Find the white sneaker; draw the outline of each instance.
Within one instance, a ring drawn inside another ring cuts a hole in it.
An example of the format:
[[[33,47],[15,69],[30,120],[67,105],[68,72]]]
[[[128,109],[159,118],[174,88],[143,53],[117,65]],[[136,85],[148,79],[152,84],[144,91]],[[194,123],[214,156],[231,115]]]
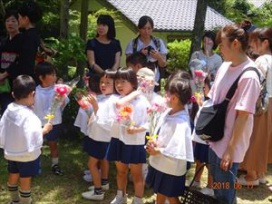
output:
[[[85,174],[83,177],[83,179],[87,182],[92,182],[93,179],[92,178],[91,174]]]
[[[95,194],[94,191],[89,191],[82,193],[82,197],[89,200],[103,200],[104,198],[104,193],[100,194]]]
[[[199,188],[201,187],[201,183],[197,181],[194,181],[192,185],[192,187]],[[191,182],[192,181],[186,180],[185,182],[185,186],[188,187],[190,186]]]
[[[108,183],[104,185],[101,185],[102,190],[107,191],[105,190],[109,190],[109,183]],[[93,191],[94,191],[94,186],[90,186],[88,189],[88,190]]]
[[[112,204],[123,204],[127,203],[127,195],[124,195],[123,197],[123,192],[121,190],[117,190],[117,194],[114,199],[109,203]]]
[[[133,204],[143,204],[142,198],[141,198],[134,196],[132,203]]]
[[[266,184],[267,181],[265,177],[260,177],[259,179],[259,183],[262,184]]]
[[[89,174],[91,174],[90,171],[91,170],[87,170],[87,169],[83,171],[84,175]]]
[[[214,190],[210,188],[206,187],[204,188],[199,191],[203,194],[211,196],[214,196]]]

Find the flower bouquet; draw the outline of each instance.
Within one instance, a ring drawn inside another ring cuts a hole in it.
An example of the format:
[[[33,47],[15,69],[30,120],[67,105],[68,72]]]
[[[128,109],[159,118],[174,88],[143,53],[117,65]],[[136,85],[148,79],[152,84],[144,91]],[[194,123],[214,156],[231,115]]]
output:
[[[203,93],[204,82],[207,75],[207,73],[200,69],[201,70],[194,70],[194,83],[195,81],[196,90],[194,94],[195,98],[196,96],[197,101],[199,100],[203,101],[204,99],[204,91]]]
[[[154,87],[155,85],[153,81],[142,77],[138,77],[138,90],[150,101],[152,98]]]
[[[148,120],[149,124],[149,135],[146,136],[147,141],[148,140],[152,140],[156,139],[158,135],[155,133],[155,129],[158,123],[160,117],[162,113],[166,110],[166,106],[162,104],[154,103],[147,109],[147,111],[149,118]]]
[[[131,117],[133,110],[132,106],[131,106],[127,105],[129,106],[124,106],[120,108],[118,112],[116,117],[116,121],[122,125],[122,126],[127,127],[133,125],[134,123],[131,118]]]
[[[54,92],[55,90],[53,101],[49,109],[48,113],[45,117],[48,121],[49,122],[53,119],[55,118],[55,113],[57,108],[60,107],[67,96],[71,89],[69,86],[62,84],[56,84],[54,88]]]
[[[85,91],[80,91],[75,94],[75,98],[80,107],[84,110],[88,110],[91,106],[91,105],[88,100],[88,96],[89,94]]]
[[[49,122],[53,119],[55,118],[55,113],[57,108],[61,106],[66,97],[69,95],[73,88],[75,88],[77,83],[79,82],[80,78],[79,76],[63,84],[55,84],[54,91],[55,91],[53,101],[51,104],[50,109],[49,107],[48,113],[45,117],[48,121]]]

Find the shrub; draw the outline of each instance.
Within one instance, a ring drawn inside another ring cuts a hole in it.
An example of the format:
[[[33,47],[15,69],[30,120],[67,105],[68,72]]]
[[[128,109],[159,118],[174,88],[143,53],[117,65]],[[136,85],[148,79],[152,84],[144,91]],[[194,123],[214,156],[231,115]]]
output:
[[[169,53],[167,61],[167,70],[170,74],[171,73],[177,70],[188,70],[188,66],[189,56],[191,44],[191,40],[187,39],[185,40],[179,40],[181,41],[176,40],[167,44],[168,49]]]

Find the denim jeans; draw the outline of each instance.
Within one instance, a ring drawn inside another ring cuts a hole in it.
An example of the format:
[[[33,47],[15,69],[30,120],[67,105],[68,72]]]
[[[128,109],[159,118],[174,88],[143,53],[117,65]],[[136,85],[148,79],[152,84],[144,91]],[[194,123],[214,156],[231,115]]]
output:
[[[225,171],[220,168],[220,164],[221,160],[215,153],[212,149],[209,148],[209,161],[211,174],[213,178],[213,187],[215,195],[216,198],[221,201],[227,204],[235,204],[237,203],[236,198],[236,177],[239,165],[239,163],[234,163],[233,162],[232,167],[229,171]]]

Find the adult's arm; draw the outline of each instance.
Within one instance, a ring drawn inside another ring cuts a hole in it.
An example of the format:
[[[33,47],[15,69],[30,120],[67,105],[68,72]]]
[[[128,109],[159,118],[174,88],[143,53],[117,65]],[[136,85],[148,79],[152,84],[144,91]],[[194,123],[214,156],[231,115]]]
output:
[[[250,115],[251,113],[244,111],[237,111],[237,114],[234,125],[232,135],[227,148],[224,154],[223,153],[222,159],[220,165],[221,168],[226,171],[229,170],[232,166],[233,160],[233,156],[238,143],[244,141],[241,141],[241,138],[246,127],[247,128],[248,128],[247,124],[249,121]]]
[[[99,73],[103,73],[104,71],[100,66],[95,63],[95,55],[94,51],[90,50],[87,50],[87,56],[89,68],[90,66],[95,72]]]
[[[115,70],[117,70],[120,66],[121,52],[120,51],[116,53],[115,56],[115,62],[112,68],[110,69]]]

